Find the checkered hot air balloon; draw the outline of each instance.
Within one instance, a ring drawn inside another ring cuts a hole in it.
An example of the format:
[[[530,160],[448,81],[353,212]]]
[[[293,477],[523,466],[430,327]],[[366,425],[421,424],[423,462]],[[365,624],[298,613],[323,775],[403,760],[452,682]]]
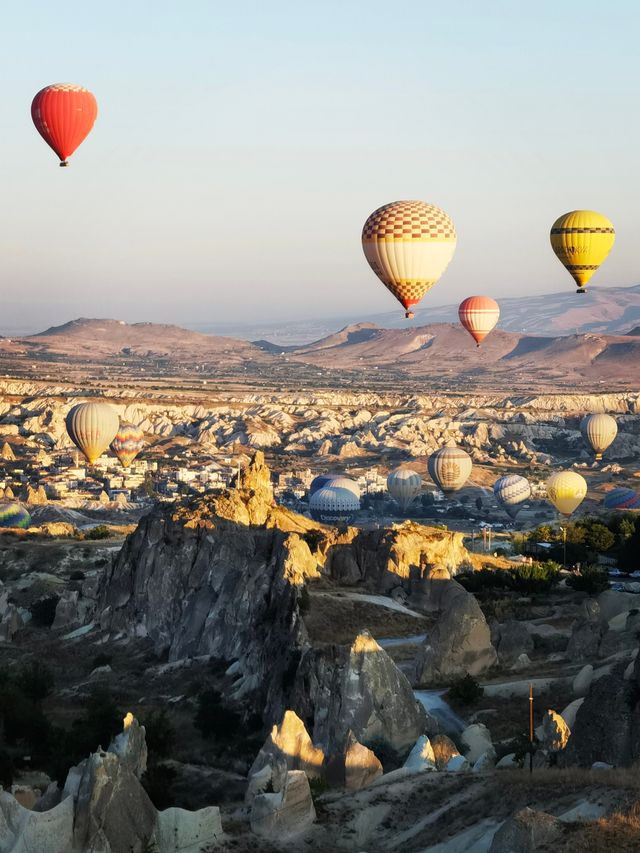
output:
[[[89,134],[97,117],[97,103],[93,94],[84,87],[68,83],[60,83],[47,86],[36,94],[31,105],[31,116],[36,129],[60,159],[60,166],[68,166],[68,159]]]
[[[419,201],[398,201],[381,206],[366,219],[362,234],[362,244],[365,256],[370,266],[381,281],[403,306],[407,318],[413,317],[411,310],[436,283],[445,271],[454,254],[457,240],[454,224],[446,213],[434,205]]]
[[[145,444],[144,435],[139,426],[129,422],[121,422],[119,429],[110,446],[124,468],[128,468],[131,463],[142,450]]]

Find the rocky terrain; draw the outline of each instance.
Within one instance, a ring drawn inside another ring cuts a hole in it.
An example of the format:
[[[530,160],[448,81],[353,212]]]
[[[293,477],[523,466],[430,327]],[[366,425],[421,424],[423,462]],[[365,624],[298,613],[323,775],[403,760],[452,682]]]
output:
[[[430,389],[459,390],[473,389],[504,391],[512,389],[525,393],[541,389],[599,391],[604,383],[608,390],[623,390],[640,379],[639,336],[607,333],[597,331],[551,336],[528,334],[496,329],[478,351],[467,333],[458,323],[433,323],[388,329],[371,323],[357,323],[309,344],[285,347],[265,341],[249,342],[228,337],[205,335],[176,327],[141,323],[128,326],[124,321],[80,319],[27,338],[0,338],[0,365],[6,374],[32,376],[36,370],[43,376],[109,378],[112,385],[124,379],[137,382],[148,374],[163,381],[180,379],[195,382],[249,383],[254,387],[273,387],[274,381],[284,388],[397,387],[412,388],[418,379]]]
[[[312,850],[505,853],[512,850],[575,849],[615,835],[618,850],[630,850],[638,776],[629,768],[640,749],[637,728],[638,681],[636,596],[609,590],[592,597],[562,583],[552,592],[471,594],[464,579],[484,562],[466,551],[460,534],[407,522],[385,529],[329,528],[276,504],[268,468],[259,450],[232,489],[155,508],[124,541],[102,544],[42,537],[30,543],[6,541],[0,566],[0,619],[4,668],[1,674],[11,702],[0,700],[4,731],[0,746],[0,850],[56,851],[187,850],[286,851],[294,844]],[[525,732],[529,684],[534,685],[536,740],[533,776],[528,775]],[[88,725],[115,701],[120,712],[111,723],[108,750]],[[455,690],[470,675],[480,684],[465,698]],[[54,720],[61,752],[49,741],[48,720]],[[17,721],[11,703],[19,700],[25,710]]]

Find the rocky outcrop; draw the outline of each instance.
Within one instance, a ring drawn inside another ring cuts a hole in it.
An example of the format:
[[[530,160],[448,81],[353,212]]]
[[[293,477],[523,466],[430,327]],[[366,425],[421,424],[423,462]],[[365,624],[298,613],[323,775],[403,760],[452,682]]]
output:
[[[437,769],[436,764],[436,759],[433,747],[428,737],[423,734],[417,741],[403,766],[413,770],[431,771]]]
[[[288,771],[281,790],[273,793],[263,793],[256,796],[253,802],[250,818],[252,831],[262,837],[281,841],[299,835],[309,829],[315,820],[316,815],[306,774],[302,771]]]
[[[437,734],[430,739],[436,765],[438,770],[444,769],[451,758],[460,754],[458,749],[453,741],[447,736],[443,734]]]
[[[350,791],[359,790],[366,787],[383,774],[383,768],[382,764],[373,751],[357,741],[352,732],[348,732],[345,753],[333,757],[326,762],[326,778],[329,783]]]
[[[491,757],[495,758],[495,750],[493,746],[491,735],[487,727],[483,724],[476,723],[469,726],[463,731],[460,738],[464,755],[471,764],[475,764],[483,755],[487,754]]]
[[[544,716],[542,724],[542,745],[544,749],[551,753],[556,753],[565,749],[571,734],[570,728],[563,717],[553,710],[547,710]]]
[[[515,620],[510,620],[496,627],[497,652],[500,665],[504,667],[512,667],[517,664],[523,654],[529,656],[533,651],[534,645],[533,638],[523,623]]]
[[[31,810],[23,808],[11,794],[0,791],[0,851],[35,851],[42,853],[68,853],[72,850],[116,853],[154,849],[161,853],[192,849],[189,845],[210,846],[222,837],[219,808],[212,806],[193,813],[177,808],[157,813],[139,780],[146,767],[147,754],[144,730],[130,713],[125,718],[123,732],[117,736],[106,751],[99,750],[70,770],[62,793],[53,784]]]
[[[562,755],[562,763],[567,766],[575,765],[589,767],[595,762],[604,762],[616,766],[629,766],[640,758],[640,657],[636,657],[630,677],[625,678],[626,663],[622,662],[610,673],[594,681],[582,703],[577,709],[570,739]]]
[[[563,824],[561,820],[545,812],[525,808],[518,812],[505,822],[496,832],[488,853],[535,853],[544,849],[553,849],[553,843],[561,836]]]
[[[397,766],[406,756],[424,730],[426,717],[423,707],[415,698],[408,681],[389,656],[366,631],[358,636],[351,647],[332,645],[307,650],[301,659],[292,700],[292,706],[309,727],[314,745],[322,747],[326,755],[342,754],[350,732],[364,745],[373,750],[382,761]]]
[[[494,666],[497,660],[496,652],[490,640],[490,629],[475,597],[454,580],[435,581],[440,610],[437,622],[419,651],[415,666],[415,683],[419,686],[428,686],[449,681],[454,678],[468,674],[476,676]]]

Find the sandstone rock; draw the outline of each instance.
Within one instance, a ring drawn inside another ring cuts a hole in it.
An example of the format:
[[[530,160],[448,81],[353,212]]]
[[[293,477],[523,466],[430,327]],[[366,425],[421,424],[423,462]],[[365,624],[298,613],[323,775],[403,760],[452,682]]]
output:
[[[288,771],[286,777],[282,792],[260,794],[254,798],[250,819],[252,831],[262,837],[280,841],[305,833],[316,819],[316,815],[306,774],[302,771]]]
[[[145,728],[141,726],[130,711],[123,719],[123,731],[114,738],[109,746],[108,751],[120,757],[121,765],[140,779],[147,769],[147,750],[145,734]]]
[[[592,683],[594,670],[593,665],[587,664],[578,672],[573,681],[572,686],[574,695],[578,697],[582,697],[586,695]]]
[[[497,648],[498,658],[501,665],[505,667],[511,667],[516,663],[522,654],[529,655],[533,652],[534,645],[532,637],[524,624],[515,620],[509,620],[500,626],[499,633],[499,639]]]
[[[547,710],[542,722],[542,739],[543,747],[551,752],[559,752],[565,748],[571,735],[569,727],[561,715],[552,710]]]
[[[552,845],[562,833],[563,824],[560,820],[546,813],[525,808],[514,815],[499,828],[496,833],[488,853],[536,853],[547,845]]]
[[[494,769],[496,755],[493,747],[491,747],[476,760],[472,767],[472,772],[476,773],[489,771]]]
[[[312,742],[322,748],[327,756],[339,755],[345,751],[350,731],[361,744],[375,749],[377,755],[384,760],[399,761],[404,759],[425,727],[426,717],[423,707],[415,698],[409,682],[389,656],[367,632],[362,632],[350,647],[331,645],[307,650],[301,660],[292,699],[292,706],[303,720],[313,721]]]
[[[5,603],[4,611],[0,616],[0,641],[7,642],[11,642],[16,633],[24,626],[24,621],[20,612],[16,605],[9,603]]]
[[[67,631],[86,623],[90,619],[90,615],[96,603],[84,597],[83,598],[78,590],[73,590],[67,589],[62,591],[56,608],[54,621],[51,627],[55,630],[63,629]]]
[[[579,661],[596,657],[604,632],[603,625],[598,621],[589,620],[576,623],[573,628],[572,633],[567,646],[566,655],[569,660]]]
[[[630,611],[636,608],[638,603],[638,598],[636,594],[611,590],[604,590],[597,598],[601,620],[607,622],[614,617],[621,613]]]
[[[561,715],[569,729],[573,729],[578,709],[579,709],[584,701],[584,697],[572,701],[561,713]]]
[[[303,770],[309,778],[321,778],[325,771],[325,755],[323,750],[314,746],[302,720],[291,710],[287,710],[280,725],[274,727],[253,763],[248,775],[249,781],[245,795],[245,801],[250,805],[256,795],[267,791],[268,786],[276,793],[282,791],[288,770]],[[344,774],[339,784],[344,784]],[[342,765],[344,772],[344,755]]]
[[[366,787],[383,774],[383,767],[373,751],[361,744],[351,735],[348,741],[346,753],[344,757],[344,787],[348,790],[359,790]]]
[[[459,754],[451,757],[448,761],[444,769],[449,772],[465,772],[470,770],[471,766],[466,758]]]
[[[485,618],[474,596],[466,591],[454,581],[436,581],[442,585],[441,603],[443,608],[435,625],[418,653],[415,668],[415,681],[418,686],[428,686],[448,681],[467,674],[479,675],[494,665],[497,659],[496,652],[490,641],[490,631]]]
[[[514,769],[520,767],[516,759],[515,753],[509,753],[501,758],[495,765],[497,769]]]
[[[598,761],[600,762],[594,762],[591,766],[591,770],[609,770],[613,769],[613,765],[604,762]]]
[[[447,736],[443,734],[437,734],[431,738],[431,745],[434,755],[437,770],[445,769],[448,762],[452,757],[460,755],[459,750],[451,739]]]
[[[434,751],[430,741],[426,735],[422,735],[417,741],[403,765],[406,768],[427,771],[432,771],[436,770],[436,761]]]
[[[487,752],[492,752],[495,759],[495,752],[489,730],[484,724],[476,723],[467,727],[462,733],[460,739],[465,756],[471,764],[474,764],[481,756]]]
[[[219,808],[212,806],[193,812],[174,807],[158,812],[154,836],[159,853],[190,853],[206,849],[222,839],[223,833]]]
[[[527,669],[533,664],[527,655],[523,653],[516,660],[511,667],[511,671],[518,672],[523,671]]]
[[[47,812],[30,811],[19,804],[11,794],[0,790],[0,849],[8,851],[19,851],[43,853],[69,853],[73,834],[74,812],[73,800],[69,799],[63,801]]]

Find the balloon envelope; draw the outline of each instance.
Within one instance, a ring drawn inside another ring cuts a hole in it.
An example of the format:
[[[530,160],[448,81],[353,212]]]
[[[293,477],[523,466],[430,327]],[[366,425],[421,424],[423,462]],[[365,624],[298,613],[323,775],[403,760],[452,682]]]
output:
[[[584,439],[594,451],[596,460],[601,460],[604,452],[612,443],[617,435],[618,429],[616,420],[610,415],[601,413],[584,416],[580,425],[580,429]]]
[[[615,231],[613,225],[607,217],[594,211],[586,210],[576,210],[565,214],[556,220],[551,229],[550,238],[553,251],[571,275],[578,286],[579,293],[608,255],[615,241]]]
[[[445,212],[434,205],[419,201],[397,201],[382,206],[372,213],[365,222],[362,234],[362,245],[366,259],[377,276],[406,310],[406,316],[411,316],[410,307],[418,303],[427,292],[434,286],[445,271],[455,252],[457,238],[453,222]]]
[[[621,487],[613,489],[604,496],[604,507],[609,510],[636,510],[640,509],[640,494],[631,489]]]
[[[99,457],[110,445],[117,433],[120,425],[119,417],[111,406],[103,402],[88,402],[76,405],[68,413],[66,419],[66,426],[69,437],[82,452],[90,464],[96,461]]]
[[[118,431],[111,444],[111,448],[119,460],[122,466],[127,468],[144,447],[145,444],[143,431],[137,425],[127,422],[121,422]]]
[[[531,487],[527,479],[519,475],[512,474],[503,476],[496,481],[493,488],[495,497],[500,505],[512,519],[515,519],[522,506],[531,497]]]
[[[587,483],[581,475],[573,471],[561,471],[555,473],[548,478],[546,484],[548,499],[561,514],[568,516],[581,504],[587,494]]]
[[[32,100],[31,111],[32,119],[37,130],[60,159],[62,165],[67,165],[67,159],[85,139],[91,130],[97,117],[97,103],[93,94],[83,87],[74,84],[64,83],[50,85],[39,91]]]
[[[472,296],[465,299],[460,305],[458,311],[460,321],[464,328],[471,334],[478,346],[494,328],[499,320],[500,312],[498,303],[492,298],[485,296]]]
[[[462,448],[445,446],[436,451],[429,457],[428,464],[429,475],[439,488],[445,493],[455,492],[464,486],[472,471],[472,459]]]
[[[348,478],[344,477],[338,477],[318,489],[310,498],[309,502],[310,514],[314,520],[326,523],[349,523],[360,509],[360,502],[359,491],[356,483]]]
[[[387,480],[387,487],[390,494],[396,501],[402,510],[406,510],[411,503],[419,494],[422,488],[422,479],[419,473],[409,468],[400,467],[389,473]]]
[[[14,502],[6,503],[0,503],[0,528],[20,528],[27,529],[31,524],[31,517],[29,513],[21,504]]]

